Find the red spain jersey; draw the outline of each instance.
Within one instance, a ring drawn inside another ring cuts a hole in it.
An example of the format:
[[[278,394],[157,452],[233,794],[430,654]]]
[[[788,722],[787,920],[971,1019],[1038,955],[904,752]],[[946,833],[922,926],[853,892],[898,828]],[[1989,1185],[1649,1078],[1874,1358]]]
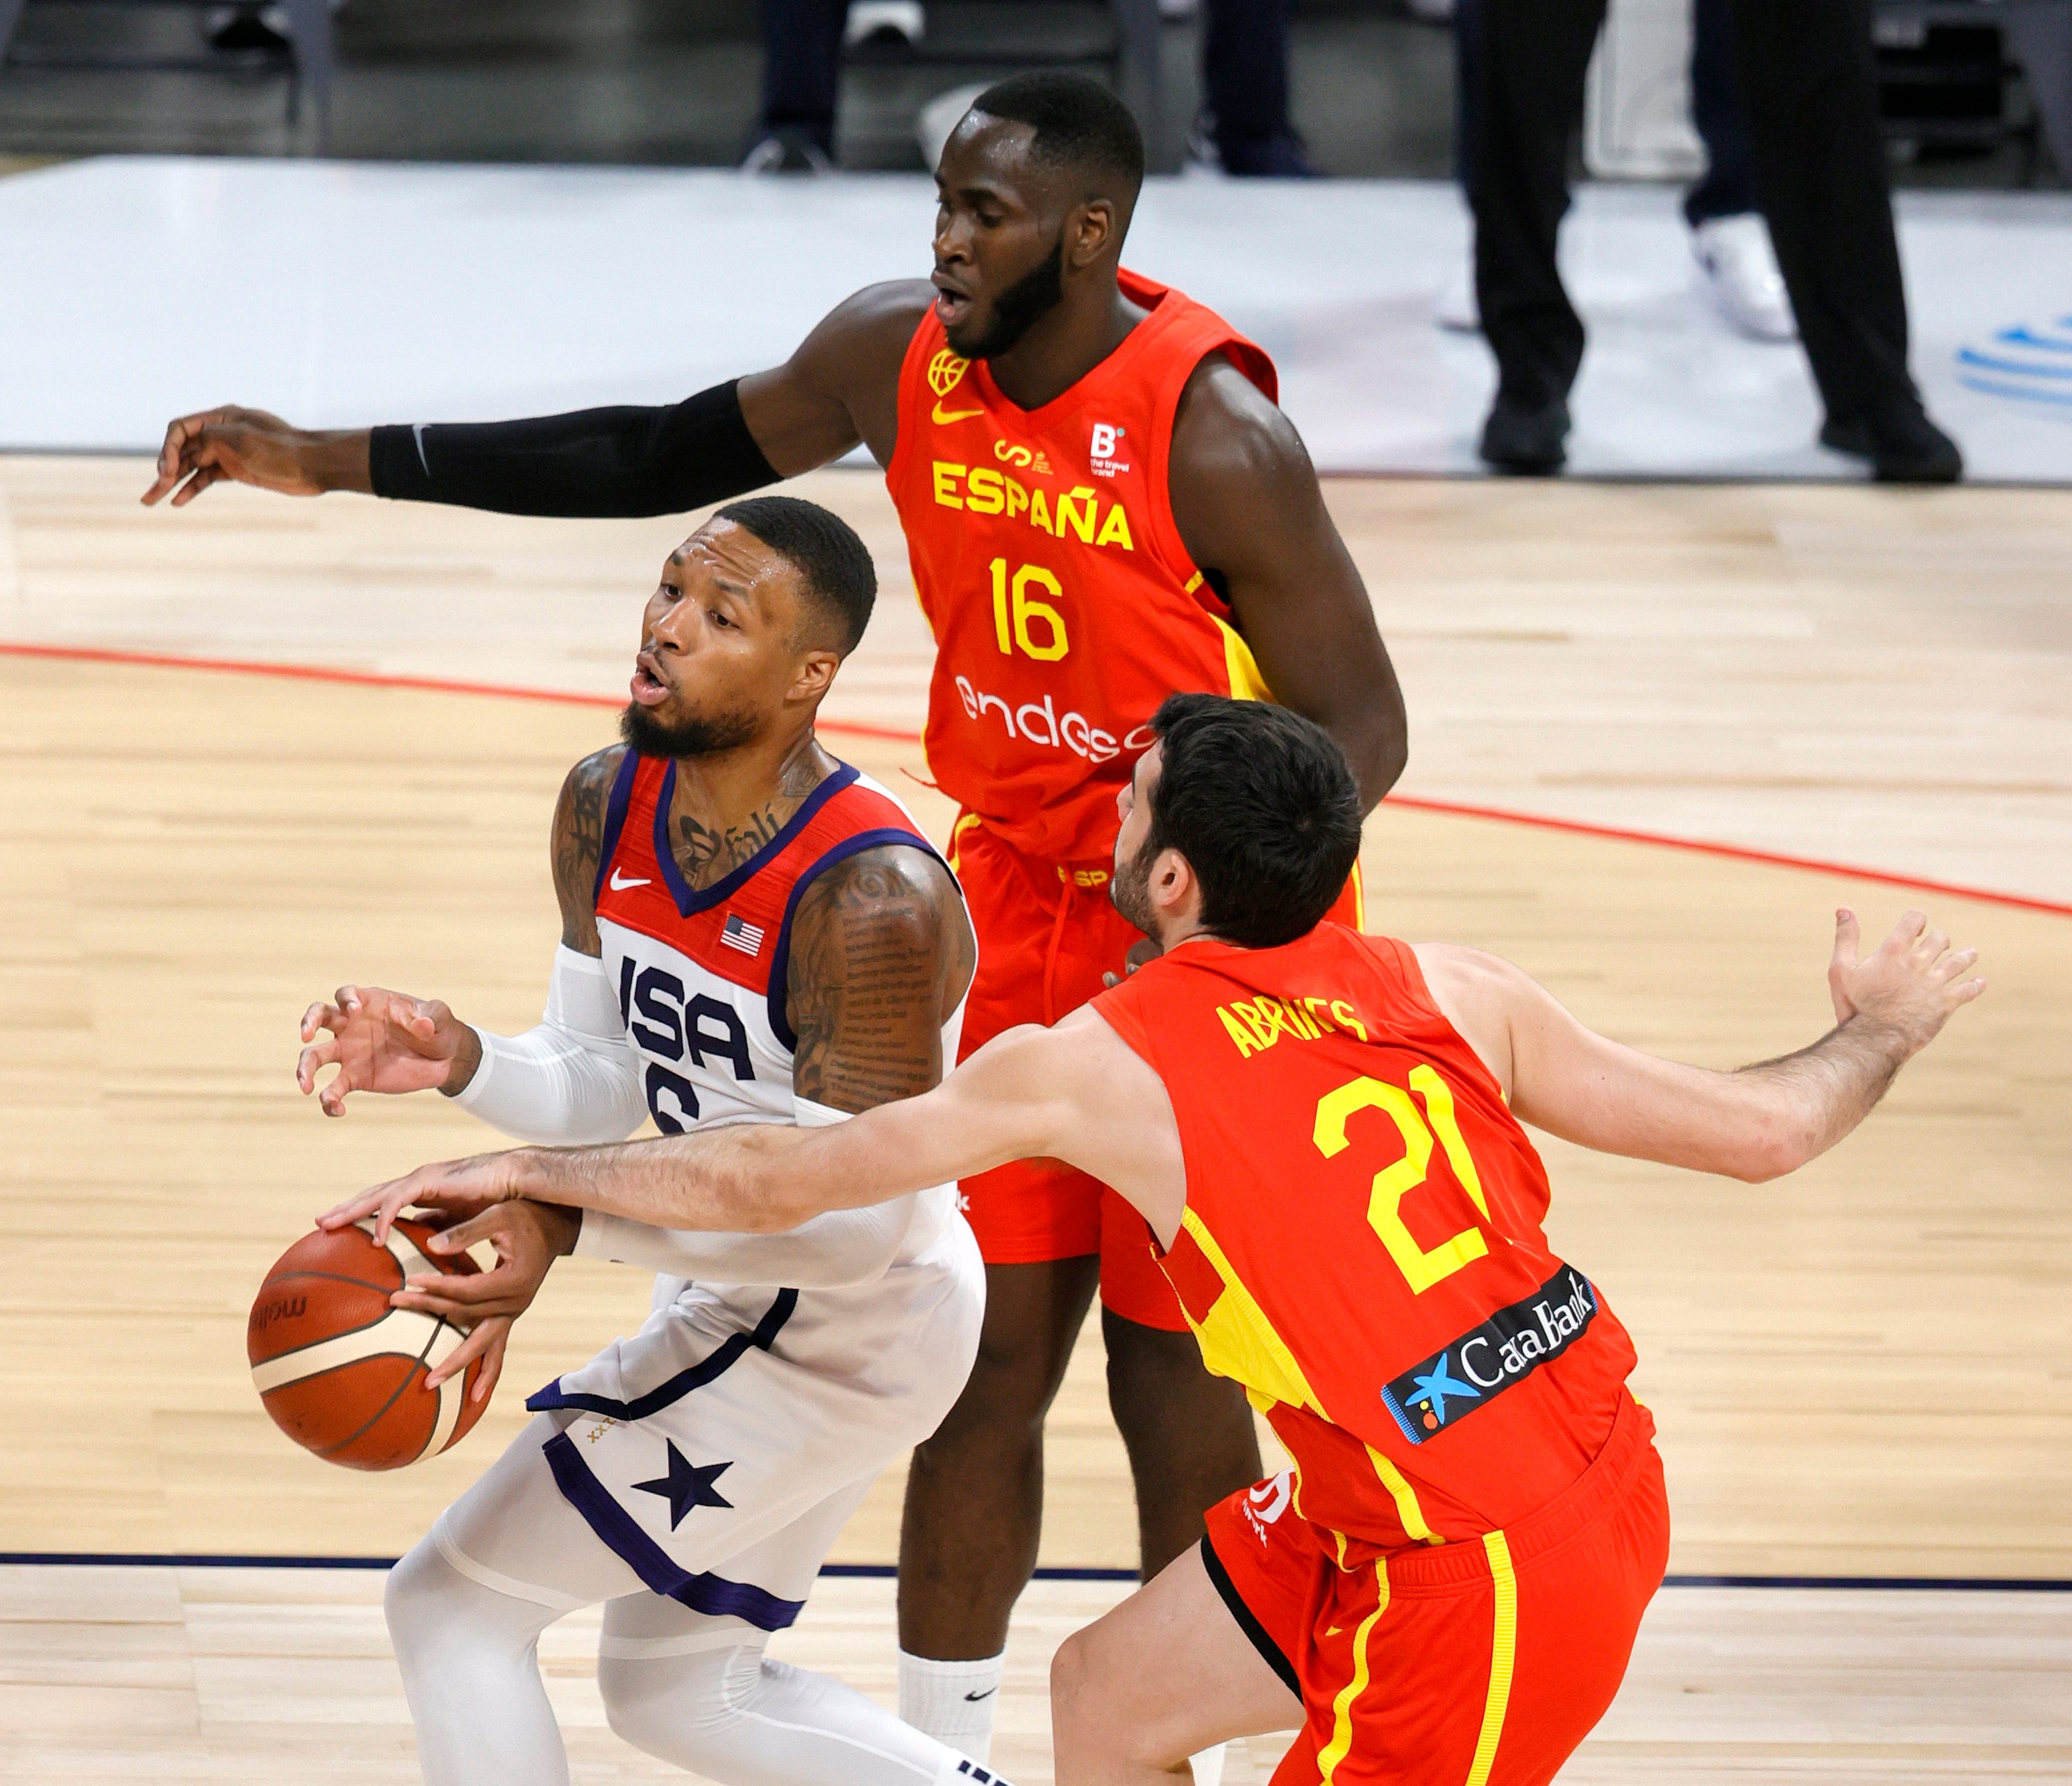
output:
[[[1242,1382],[1296,1463],[1297,1514],[1346,1540],[1383,1549],[1478,1537],[1524,1519],[1575,1484],[1606,1445],[1635,1359],[1629,1336],[1584,1274],[1552,1255],[1542,1228],[1550,1192],[1543,1164],[1486,1066],[1437,1009],[1408,946],[1326,922],[1292,944],[1261,952],[1192,940],[1095,999],[1096,1009],[1160,1075],[1173,1104],[1184,1150],[1187,1199],[1182,1233],[1162,1261],[1210,1370]]]
[[[1182,294],[1124,271],[1123,294],[1149,312],[1112,355],[1049,404],[1026,411],[1000,393],[986,365],[956,355],[931,308],[915,331],[900,373],[897,445],[886,476],[907,540],[918,595],[938,645],[925,735],[929,767],[942,789],[1018,849],[1046,861],[1108,861],[1117,827],[1114,796],[1151,738],[1145,724],[1166,696],[1178,691],[1266,698],[1256,664],[1180,539],[1168,501],[1168,455],[1182,389],[1205,356],[1222,352],[1270,399],[1278,387],[1268,357],[1215,314]]]

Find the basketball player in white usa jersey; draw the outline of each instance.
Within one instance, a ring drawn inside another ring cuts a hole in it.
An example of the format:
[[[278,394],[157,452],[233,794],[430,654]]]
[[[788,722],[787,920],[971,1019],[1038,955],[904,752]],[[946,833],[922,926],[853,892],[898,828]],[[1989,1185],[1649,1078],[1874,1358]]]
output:
[[[520,1286],[485,1301],[454,1278],[417,1278],[395,1300],[472,1324],[441,1378],[479,1353],[493,1374],[508,1329],[559,1254],[577,1250],[660,1272],[647,1324],[528,1398],[533,1422],[392,1574],[386,1607],[430,1786],[562,1786],[568,1764],[536,1665],[537,1635],[566,1611],[606,1602],[598,1680],[613,1727],[642,1749],[730,1786],[987,1786],[993,1775],[832,1680],[765,1660],[767,1636],[796,1619],[828,1548],[880,1470],[935,1430],[967,1381],[980,1330],[984,1277],[976,1245],[948,1183],[880,1210],[841,1214],[781,1237],[693,1235],[549,1208],[502,1252]],[[865,547],[837,516],[790,497],[757,497],[724,508],[672,555],[648,608],[621,747],[595,754],[570,772],[554,816],[553,862],[564,925],[543,1024],[516,1039],[483,1034],[436,1002],[352,986],[306,1014],[298,1080],[335,1116],[351,1093],[439,1089],[508,1134],[540,1143],[623,1140],[650,1116],[664,1133],[744,1123],[822,1124],[934,1086],[951,1060],[976,950],[955,880],[896,800],[819,747],[812,720],[838,665],[863,632],[876,582]]]

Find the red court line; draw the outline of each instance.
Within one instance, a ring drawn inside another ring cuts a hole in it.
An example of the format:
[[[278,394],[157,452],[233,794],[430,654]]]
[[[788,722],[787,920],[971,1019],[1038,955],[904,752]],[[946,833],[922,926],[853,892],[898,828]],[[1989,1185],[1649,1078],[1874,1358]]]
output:
[[[1394,806],[1621,842],[1675,849],[1725,859],[1840,876],[1911,891],[1940,894],[2060,916],[2072,916],[2072,904],[1914,876],[1747,847],[1485,806],[1398,794],[1388,797]],[[0,640],[0,656],[191,670],[599,707],[622,706],[618,698],[557,690],[291,664]],[[818,728],[831,733],[919,746],[921,735],[915,730],[828,718]]]

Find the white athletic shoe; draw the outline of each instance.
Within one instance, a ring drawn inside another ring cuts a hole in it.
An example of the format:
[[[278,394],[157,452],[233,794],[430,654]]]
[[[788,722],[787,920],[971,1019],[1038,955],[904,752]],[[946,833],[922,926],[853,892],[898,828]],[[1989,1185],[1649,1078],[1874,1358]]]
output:
[[[1481,327],[1471,258],[1459,267],[1436,302],[1433,315],[1438,327],[1448,331],[1466,334],[1479,333]]]
[[[1797,327],[1764,219],[1752,212],[1707,220],[1692,232],[1692,250],[1714,303],[1729,325],[1742,335],[1756,340],[1780,342],[1795,339]]]

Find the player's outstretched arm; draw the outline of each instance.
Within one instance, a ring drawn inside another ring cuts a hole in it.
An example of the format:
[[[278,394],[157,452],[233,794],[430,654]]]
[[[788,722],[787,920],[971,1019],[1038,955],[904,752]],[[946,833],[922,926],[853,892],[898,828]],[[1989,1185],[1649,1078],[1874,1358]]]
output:
[[[1789,1173],[1833,1146],[1864,1120],[1904,1064],[1934,1038],[1953,1012],[1984,992],[1975,949],[1951,949],[1947,936],[1910,911],[1875,950],[1860,958],[1857,920],[1841,910],[1827,975],[1837,1024],[1818,1041],[1792,1054],[1727,1072],[1692,1068],[1650,1056],[1591,1032],[1521,970],[1493,957],[1447,945],[1418,945],[1417,954],[1435,998],[1506,1087],[1521,1119],[1586,1147],[1759,1182]]]
[[[737,1232],[783,1233],[828,1211],[865,1208],[1022,1158],[1058,1157],[1116,1187],[1170,1244],[1185,1205],[1184,1161],[1169,1098],[1156,1075],[1096,1013],[1083,1008],[1049,1030],[1026,1026],[996,1037],[927,1094],[880,1105],[830,1128],[745,1126],[606,1147],[517,1150],[427,1167],[342,1204],[323,1218],[328,1227],[372,1216],[381,1228],[412,1204],[469,1206],[518,1197],[594,1210],[661,1227]]]
[[[1324,726],[1344,749],[1370,809],[1396,783],[1407,760],[1407,722],[1400,689],[1360,576],[1325,506],[1314,466],[1293,423],[1232,365],[1219,356],[1203,362],[1184,392],[1174,426],[1169,492],[1175,521],[1196,565],[1219,574],[1239,625],[1276,700]]]
[[[828,463],[862,441],[888,459],[896,422],[897,383],[904,350],[932,293],[923,282],[902,282],[866,288],[837,306],[783,365],[713,387],[672,405],[603,407],[541,418],[478,424],[412,424],[348,430],[302,430],[267,413],[228,406],[179,418],[170,424],[146,504],[171,496],[176,508],[224,479],[298,496],[345,490],[516,514],[567,516],[643,516],[683,512],[749,492]]]

